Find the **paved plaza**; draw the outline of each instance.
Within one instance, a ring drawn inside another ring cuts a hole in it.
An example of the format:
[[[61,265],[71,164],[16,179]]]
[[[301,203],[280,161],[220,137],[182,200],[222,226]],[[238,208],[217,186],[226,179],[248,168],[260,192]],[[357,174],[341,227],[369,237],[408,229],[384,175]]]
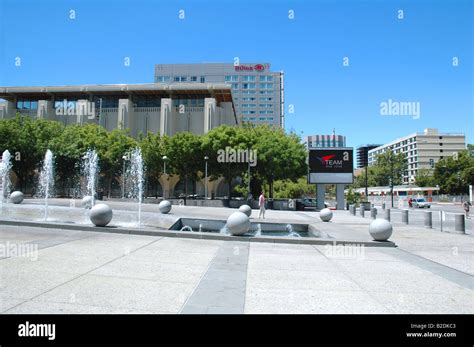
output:
[[[340,236],[355,241],[353,245],[295,244],[198,239],[171,237],[136,235],[8,225],[0,225],[0,241],[11,253],[3,252],[0,262],[0,311],[5,314],[26,313],[237,313],[474,313],[474,239],[471,233],[465,235],[394,223],[394,233],[391,239],[399,247],[367,247],[356,242],[370,240],[367,229],[371,219],[351,215],[346,211],[335,211],[333,221],[323,224],[313,212],[267,211],[267,220],[285,222],[289,220],[310,223],[336,237]],[[173,211],[177,215],[222,218],[234,210],[223,208],[175,207]],[[146,204],[145,211],[157,208]]]

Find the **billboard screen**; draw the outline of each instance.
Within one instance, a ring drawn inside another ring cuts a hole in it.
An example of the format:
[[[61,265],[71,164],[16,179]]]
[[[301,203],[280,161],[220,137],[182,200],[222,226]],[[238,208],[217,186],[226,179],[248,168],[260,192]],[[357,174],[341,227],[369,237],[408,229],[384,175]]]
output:
[[[322,148],[320,149],[313,149],[309,150],[309,156],[308,160],[309,168],[309,183],[353,183],[353,148]]]

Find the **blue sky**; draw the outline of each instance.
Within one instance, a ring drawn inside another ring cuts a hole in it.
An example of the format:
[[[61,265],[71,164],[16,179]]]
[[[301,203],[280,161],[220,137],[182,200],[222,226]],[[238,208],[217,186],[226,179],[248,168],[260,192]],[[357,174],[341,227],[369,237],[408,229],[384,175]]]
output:
[[[419,0],[397,1],[386,0],[320,1],[199,1],[117,0],[45,1],[0,0],[0,86],[46,85],[153,82],[154,63],[233,62],[234,57],[239,57],[241,62],[270,62],[273,70],[285,70],[286,107],[293,104],[295,113],[286,116],[286,128],[303,135],[331,133],[334,127],[338,134],[346,135],[349,147],[367,143],[384,143],[431,126],[445,132],[465,132],[468,142],[474,143],[473,42],[473,0]],[[409,116],[380,116],[380,103],[386,100],[420,102],[421,114],[419,120]],[[185,10],[185,20],[177,18],[180,9]],[[124,57],[130,57],[131,66],[124,66]],[[453,56],[460,60],[457,68],[452,65]],[[69,19],[70,9],[75,11],[76,19]],[[398,10],[403,10],[404,19],[397,19]],[[21,57],[21,66],[15,66],[15,57]],[[343,66],[343,57],[349,57],[349,66]],[[290,10],[294,10],[294,19],[287,18]]]

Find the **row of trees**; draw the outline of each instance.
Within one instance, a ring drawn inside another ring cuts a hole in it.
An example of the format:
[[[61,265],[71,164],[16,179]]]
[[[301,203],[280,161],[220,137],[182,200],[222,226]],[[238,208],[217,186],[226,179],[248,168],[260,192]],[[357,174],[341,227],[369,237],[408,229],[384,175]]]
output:
[[[274,182],[281,180],[298,181],[307,171],[305,146],[301,144],[299,137],[293,133],[287,134],[281,129],[276,130],[267,126],[247,126],[241,127],[221,126],[213,129],[205,135],[198,135],[187,132],[178,133],[171,137],[150,133],[140,135],[138,139],[131,138],[127,131],[117,129],[110,132],[95,124],[65,126],[54,121],[32,119],[18,115],[17,117],[0,121],[0,153],[7,149],[14,155],[13,168],[19,179],[19,189],[33,185],[40,165],[47,148],[54,152],[57,184],[63,187],[72,187],[80,174],[80,162],[87,149],[96,149],[100,161],[101,185],[109,195],[115,177],[121,176],[124,162],[123,155],[138,146],[142,149],[148,180],[156,182],[163,173],[164,161],[163,156],[167,157],[166,161],[167,173],[178,175],[184,180],[187,194],[188,182],[193,182],[203,175],[205,163],[204,157],[208,157],[208,170],[211,181],[223,176],[232,192],[232,180],[238,177],[243,178],[242,187],[235,187],[236,194],[246,193],[248,163],[218,161],[219,152],[227,148],[256,151],[256,166],[251,168],[251,186],[254,196],[266,185],[272,197]]]
[[[474,145],[469,144],[467,149],[456,154],[439,160],[432,169],[421,168],[417,172],[414,183],[421,187],[433,187],[440,186],[441,193],[450,194],[465,194],[469,185],[474,185],[474,157],[470,154],[474,149]],[[404,173],[407,169],[406,159],[402,153],[396,154],[392,152],[386,152],[377,156],[376,164],[368,168],[368,186],[389,186],[392,179],[395,186],[403,183],[402,178]],[[365,170],[363,173],[355,178],[353,188],[365,187]]]

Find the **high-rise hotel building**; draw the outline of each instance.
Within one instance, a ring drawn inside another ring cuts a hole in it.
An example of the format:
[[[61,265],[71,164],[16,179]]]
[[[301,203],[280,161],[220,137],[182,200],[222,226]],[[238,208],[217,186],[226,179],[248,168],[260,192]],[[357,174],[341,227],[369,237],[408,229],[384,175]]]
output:
[[[256,124],[268,124],[284,128],[284,81],[283,72],[270,70],[270,63],[241,63],[237,65],[230,63],[199,63],[197,64],[155,64],[155,83],[225,83],[231,86],[233,101],[239,123],[248,122]],[[176,103],[181,102],[176,99]]]

